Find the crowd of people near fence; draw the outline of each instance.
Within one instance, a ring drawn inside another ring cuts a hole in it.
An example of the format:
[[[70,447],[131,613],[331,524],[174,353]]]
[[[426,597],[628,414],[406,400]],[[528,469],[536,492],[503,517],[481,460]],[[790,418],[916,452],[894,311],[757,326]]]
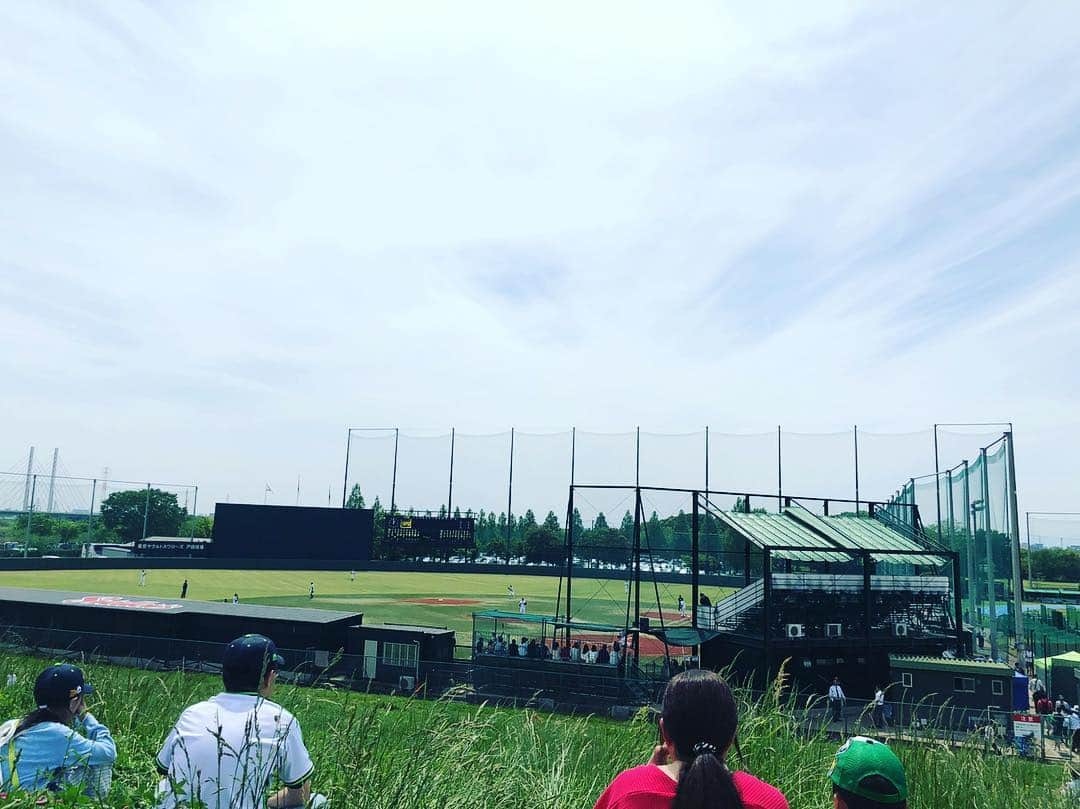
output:
[[[479,637],[472,648],[476,657],[487,656],[601,665],[620,668],[625,666],[627,646],[625,638],[608,643],[591,643],[578,640],[560,643],[557,638],[548,639],[544,637],[537,638],[495,635],[489,638]]]
[[[162,777],[156,795],[158,809],[198,805],[211,809],[277,809],[325,807],[329,800],[311,789],[316,767],[305,745],[298,718],[271,699],[279,670],[286,664],[271,638],[249,634],[233,640],[226,648],[222,662],[223,692],[183,710],[153,761]],[[641,752],[648,763],[622,771],[597,798],[593,809],[789,809],[782,791],[744,770],[728,766],[729,752],[737,748],[738,708],[731,689],[719,674],[695,668],[672,677],[665,689],[658,720],[659,745]],[[34,682],[35,711],[0,725],[0,790],[6,798],[20,792],[41,794],[38,804],[48,802],[46,795],[74,789],[102,803],[107,800],[118,749],[109,729],[91,714],[87,700],[95,691],[80,669],[67,663],[47,667]],[[857,735],[842,743],[820,788],[831,791],[836,809],[907,809],[908,785],[903,765],[885,742]],[[528,638],[516,646],[529,648]]]

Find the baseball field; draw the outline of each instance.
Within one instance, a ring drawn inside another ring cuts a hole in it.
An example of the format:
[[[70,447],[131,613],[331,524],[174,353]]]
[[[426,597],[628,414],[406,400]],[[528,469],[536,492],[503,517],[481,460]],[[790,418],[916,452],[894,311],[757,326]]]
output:
[[[557,576],[450,573],[355,572],[355,580],[348,571],[167,570],[147,568],[145,585],[139,586],[139,570],[65,571],[24,571],[0,573],[0,586],[60,590],[117,595],[179,598],[183,581],[188,580],[187,599],[230,602],[234,593],[245,603],[364,612],[365,623],[393,623],[448,627],[458,632],[458,643],[468,644],[473,612],[494,609],[517,612],[520,598],[524,597],[530,614],[551,615],[555,613],[560,581]],[[625,625],[627,597],[624,581],[577,578],[573,582],[573,613],[575,620]],[[679,594],[689,601],[690,586],[660,585],[660,602],[668,624],[687,623],[688,619],[679,619],[676,604]],[[642,583],[641,610],[656,619],[657,603],[655,587]],[[713,600],[733,591],[722,588],[709,588]],[[315,598],[309,598],[310,582],[315,582]]]

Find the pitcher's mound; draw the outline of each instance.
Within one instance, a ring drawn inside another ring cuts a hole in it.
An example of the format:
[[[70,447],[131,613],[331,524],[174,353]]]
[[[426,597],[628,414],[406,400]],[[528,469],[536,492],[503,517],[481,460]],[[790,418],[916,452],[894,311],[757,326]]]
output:
[[[478,599],[444,598],[426,597],[424,598],[416,598],[404,599],[405,602],[429,605],[442,606],[472,606],[484,603]]]

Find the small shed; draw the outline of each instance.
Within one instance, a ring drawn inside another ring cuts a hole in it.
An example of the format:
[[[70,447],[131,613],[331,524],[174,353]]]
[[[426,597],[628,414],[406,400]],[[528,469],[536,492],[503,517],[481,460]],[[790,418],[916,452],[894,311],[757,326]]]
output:
[[[899,694],[901,706],[901,720],[905,725],[915,722],[959,729],[971,729],[989,718],[1004,725],[1014,706],[1013,682],[1014,670],[1006,664],[983,661],[915,656],[889,655],[891,678],[894,685],[891,694]]]
[[[454,630],[442,627],[390,624],[363,624],[347,628],[346,653],[361,658],[357,676],[398,685],[400,677],[412,677],[418,682],[424,679],[441,664],[453,662],[456,639]]]

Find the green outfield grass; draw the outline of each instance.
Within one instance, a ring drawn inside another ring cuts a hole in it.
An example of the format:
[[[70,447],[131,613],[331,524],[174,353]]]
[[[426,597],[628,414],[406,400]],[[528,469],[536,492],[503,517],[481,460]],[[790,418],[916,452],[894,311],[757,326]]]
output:
[[[366,623],[401,623],[448,627],[460,633],[459,642],[468,643],[472,612],[487,609],[517,610],[518,597],[526,596],[530,614],[553,614],[560,585],[558,576],[507,576],[502,574],[358,572],[354,582],[346,571],[156,570],[148,567],[146,587],[138,587],[138,570],[64,571],[24,571],[0,573],[0,586],[170,598],[178,598],[183,580],[189,580],[188,599],[215,601],[230,600],[235,591],[243,603],[306,607],[363,612]],[[622,627],[626,616],[626,594],[622,580],[573,579],[573,613],[576,620],[611,623]],[[679,594],[690,600],[690,586],[663,584],[658,586],[666,621],[678,623],[674,605]],[[652,582],[642,582],[642,612],[656,612],[656,598]],[[468,599],[479,603],[466,605],[413,603],[409,599],[441,598]],[[733,591],[729,588],[708,588],[713,601]],[[315,581],[316,598],[308,599],[308,584]],[[516,591],[512,598],[506,589],[511,583]]]

